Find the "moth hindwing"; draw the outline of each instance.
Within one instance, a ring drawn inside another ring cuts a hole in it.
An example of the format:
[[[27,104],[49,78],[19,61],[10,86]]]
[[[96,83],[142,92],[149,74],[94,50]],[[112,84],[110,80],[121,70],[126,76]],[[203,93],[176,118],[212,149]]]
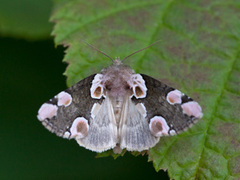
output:
[[[200,105],[192,99],[178,90],[168,86],[153,78],[142,74],[136,74],[130,67],[123,65],[119,59],[115,59],[112,65],[101,71],[100,73],[92,75],[80,81],[71,87],[61,92],[40,107],[37,117],[48,130],[55,133],[59,136],[70,139],[74,138],[79,145],[96,152],[102,152],[113,148],[115,153],[119,153],[123,149],[131,151],[143,151],[155,146],[161,136],[167,136],[177,134],[188,129],[193,124],[203,116]]]

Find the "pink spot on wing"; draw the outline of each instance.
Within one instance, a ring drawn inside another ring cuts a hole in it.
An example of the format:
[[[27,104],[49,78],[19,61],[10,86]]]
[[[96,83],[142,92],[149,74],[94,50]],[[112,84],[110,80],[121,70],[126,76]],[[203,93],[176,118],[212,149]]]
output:
[[[149,127],[152,134],[153,135],[156,137],[165,136],[163,135],[168,135],[169,127],[167,124],[165,119],[161,116],[154,116],[150,121]]]
[[[70,94],[66,92],[62,91],[64,92],[60,92],[57,96],[58,100],[57,105],[60,106],[64,105],[65,106],[69,106],[71,104],[72,100],[72,98]]]
[[[57,115],[57,113],[58,107],[56,105],[44,103],[40,108],[38,112],[38,116],[37,116],[40,121],[42,121],[48,118],[50,119],[51,118]]]
[[[71,128],[70,129],[71,134],[71,138],[83,138],[87,135],[89,128],[88,121],[83,117],[79,117],[75,119],[73,123]]]
[[[103,84],[102,86],[103,75],[101,74],[96,74],[92,82],[92,85],[90,89],[91,97],[95,99],[100,99],[103,95]]]
[[[193,116],[197,118],[202,118],[203,115],[201,107],[198,103],[194,101],[190,101],[190,102],[185,103],[181,105],[182,108],[184,113],[188,115],[189,116]]]
[[[129,85],[132,90],[133,88],[133,94],[137,99],[140,98],[145,98],[147,93],[147,88],[145,84],[145,82],[141,75],[139,74],[133,74],[131,78],[128,82]]]
[[[182,102],[181,97],[183,96],[183,92],[182,94],[179,90],[172,90],[174,91],[170,91],[167,95],[167,101],[171,104],[181,104]]]

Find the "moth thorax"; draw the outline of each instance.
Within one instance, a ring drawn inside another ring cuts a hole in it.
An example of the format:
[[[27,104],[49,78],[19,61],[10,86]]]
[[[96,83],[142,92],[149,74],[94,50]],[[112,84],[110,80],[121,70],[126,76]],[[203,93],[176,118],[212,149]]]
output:
[[[106,79],[104,83],[105,90],[106,90],[110,97],[114,97],[123,96],[121,97],[127,96],[131,96],[133,92],[132,93],[132,89],[129,84],[129,79],[131,79],[131,74],[127,71],[121,71],[117,69],[118,70],[113,71],[112,70],[110,74],[104,75],[105,79]]]
[[[119,80],[118,78],[115,80],[111,81],[107,81],[105,84],[105,86],[106,90],[110,97],[117,97],[121,96],[122,97],[128,95],[129,97],[132,93],[132,91],[128,83],[125,81]]]

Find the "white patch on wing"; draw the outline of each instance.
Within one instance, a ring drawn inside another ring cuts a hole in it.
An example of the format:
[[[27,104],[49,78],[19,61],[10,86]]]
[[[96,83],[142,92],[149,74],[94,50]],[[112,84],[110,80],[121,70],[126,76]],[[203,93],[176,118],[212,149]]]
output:
[[[138,103],[136,106],[136,107],[140,113],[141,113],[144,118],[147,116],[147,112],[145,107],[143,103]]]
[[[99,99],[103,96],[105,97],[103,93],[103,81],[102,83],[103,75],[101,74],[96,74],[92,82],[92,85],[90,89],[91,97],[95,99]]]
[[[167,95],[167,99],[168,103],[173,104],[171,105],[176,104],[181,104],[182,103],[182,99],[181,99],[184,94],[178,90],[172,90],[174,91],[170,91]]]
[[[94,104],[91,110],[91,117],[93,120],[98,113],[100,109],[101,105],[98,103],[94,103]]]
[[[57,95],[58,100],[57,105],[59,106],[63,106],[64,104],[65,107],[70,105],[72,102],[72,98],[70,94],[66,92],[63,91],[61,92]]]
[[[66,139],[70,138],[71,135],[67,130],[63,135],[62,137],[64,138],[68,138]]]
[[[70,129],[71,134],[71,138],[82,138],[86,136],[88,132],[89,128],[88,121],[83,117],[80,117],[76,118],[73,122],[72,127]]]
[[[175,130],[174,131],[173,129],[169,131],[169,134],[172,135],[176,135],[177,134]]]
[[[147,94],[147,88],[145,84],[145,82],[141,75],[139,74],[134,74],[130,77],[132,78],[128,81],[128,83],[133,90],[133,94],[134,92],[133,97],[134,95],[137,99],[140,98],[145,98]]]
[[[189,116],[193,116],[197,118],[202,118],[203,115],[201,107],[198,103],[194,101],[189,101],[191,102],[187,102],[181,105],[182,108],[184,113],[188,115]]]
[[[37,116],[40,121],[42,121],[48,118],[50,119],[58,114],[57,113],[58,108],[57,106],[52,104],[44,103],[40,108],[38,112],[38,115]]]
[[[154,117],[150,119],[150,121],[149,128],[153,136],[154,135],[156,137],[164,136],[168,135],[168,132],[170,128],[169,128],[168,124],[167,124],[165,119],[161,116],[154,116]]]

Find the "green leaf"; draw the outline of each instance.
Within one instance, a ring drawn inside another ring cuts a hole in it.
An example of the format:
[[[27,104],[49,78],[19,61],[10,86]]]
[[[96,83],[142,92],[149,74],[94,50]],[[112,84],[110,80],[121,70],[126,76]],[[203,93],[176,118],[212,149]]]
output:
[[[240,80],[240,2],[232,0],[226,1],[221,0],[205,1],[199,0],[191,1],[183,0],[127,1],[123,0],[119,1],[114,0],[90,1],[76,0],[72,1],[64,0],[57,0],[55,4],[55,10],[51,20],[57,22],[53,32],[56,44],[62,44],[68,47],[64,61],[70,63],[65,73],[68,85],[72,85],[83,78],[111,64],[110,60],[85,45],[80,40],[84,40],[108,54],[112,57],[119,56],[123,57],[156,41],[161,40],[158,44],[127,59],[127,63],[136,71],[152,76],[184,92],[199,102],[203,108],[204,115],[203,119],[189,130],[179,135],[171,137],[162,137],[159,143],[149,151],[149,160],[153,161],[156,170],[168,169],[169,177],[175,179],[235,179],[240,177]],[[110,154],[104,152],[103,157]]]
[[[37,40],[35,39],[49,38],[52,26],[52,25],[49,21],[49,17],[51,13],[52,4],[51,0],[20,0],[0,0],[0,32],[1,36],[6,36],[30,39]]]
[[[124,155],[126,152],[125,148],[121,153],[122,154],[116,154],[112,151],[114,150],[109,150],[101,153],[97,153],[97,156],[96,157],[98,158],[111,156],[115,159],[116,159],[120,156],[124,156]]]

